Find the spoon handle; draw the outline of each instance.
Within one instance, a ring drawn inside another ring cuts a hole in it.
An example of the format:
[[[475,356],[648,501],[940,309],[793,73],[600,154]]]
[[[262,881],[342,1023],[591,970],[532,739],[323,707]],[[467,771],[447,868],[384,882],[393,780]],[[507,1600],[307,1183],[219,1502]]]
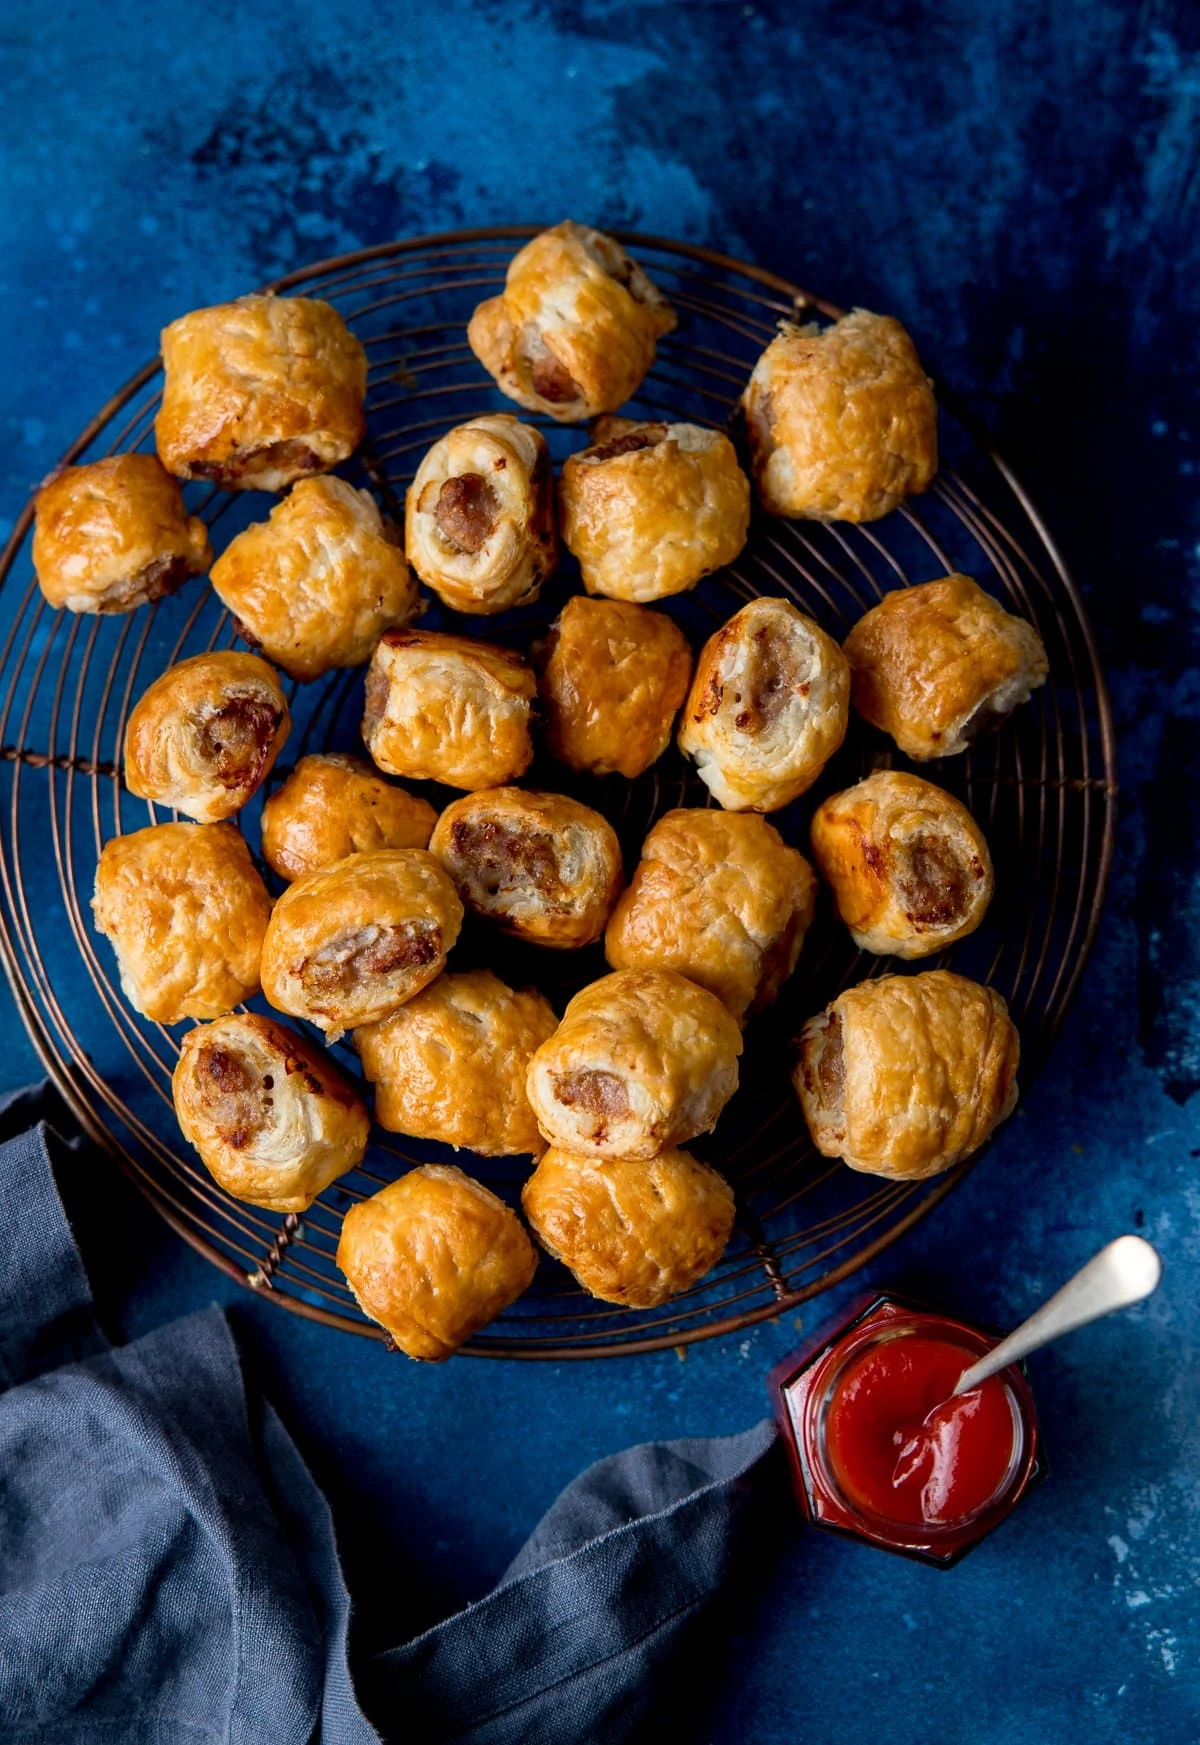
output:
[[[1055,1338],[1145,1298],[1157,1287],[1161,1276],[1161,1262],[1155,1249],[1141,1237],[1127,1234],[1109,1243],[1023,1324],[961,1375],[953,1393],[957,1397]]]

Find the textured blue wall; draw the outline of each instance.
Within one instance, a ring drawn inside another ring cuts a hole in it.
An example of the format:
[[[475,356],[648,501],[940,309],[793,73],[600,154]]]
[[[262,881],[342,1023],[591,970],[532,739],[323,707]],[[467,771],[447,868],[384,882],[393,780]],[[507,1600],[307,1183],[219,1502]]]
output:
[[[1113,685],[1125,786],[1118,860],[1100,945],[1055,1060],[989,1158],[931,1222],[883,1260],[874,1277],[919,1284],[994,1321],[1016,1318],[1112,1232],[1140,1226],[1160,1244],[1169,1270],[1155,1302],[1034,1360],[1055,1470],[1025,1511],[952,1575],[935,1573],[836,1542],[789,1536],[717,1620],[695,1676],[715,1720],[667,1725],[663,1736],[729,1741],[970,1739],[974,1745],[1042,1745],[1049,1738],[1156,1745],[1200,1737],[1200,1394],[1195,1269],[1200,1253],[1200,917],[1195,848],[1200,810],[1200,686],[1197,682],[1200,248],[1200,10],[1182,0],[976,3],[580,4],[456,0],[433,7],[299,0],[287,7],[7,3],[0,39],[0,344],[4,345],[0,515],[9,518],[105,395],[149,355],[164,321],[328,253],[427,228],[572,216],[672,233],[755,258],[835,299],[894,311],[910,324],[932,369],[989,420],[1055,530],[1087,595]],[[368,1641],[414,1627],[486,1587],[557,1489],[591,1458],[647,1436],[732,1431],[761,1413],[765,1371],[797,1336],[791,1321],[687,1354],[572,1367],[456,1363],[429,1373],[239,1296],[235,1316],[246,1346],[333,1496]],[[227,1292],[102,1168],[75,1185],[76,1213],[112,1316],[131,1331]],[[37,1068],[7,1004],[4,1079],[31,1077]]]

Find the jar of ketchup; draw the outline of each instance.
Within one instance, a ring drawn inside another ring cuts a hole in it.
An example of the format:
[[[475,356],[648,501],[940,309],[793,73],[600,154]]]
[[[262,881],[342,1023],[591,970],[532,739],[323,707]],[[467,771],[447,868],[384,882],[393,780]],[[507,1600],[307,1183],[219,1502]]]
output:
[[[801,1505],[811,1524],[943,1567],[955,1562],[1004,1519],[1045,1473],[1035,1408],[1023,1367],[1013,1366],[959,1397],[951,1397],[960,1375],[998,1342],[999,1335],[890,1294],[861,1302],[846,1321],[785,1360],[773,1373],[770,1382]]]

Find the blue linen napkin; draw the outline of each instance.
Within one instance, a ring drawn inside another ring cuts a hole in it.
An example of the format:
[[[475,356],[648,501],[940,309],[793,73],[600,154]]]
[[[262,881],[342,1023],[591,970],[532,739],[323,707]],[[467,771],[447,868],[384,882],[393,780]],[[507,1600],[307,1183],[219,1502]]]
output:
[[[406,1644],[349,1668],[349,1607],[328,1506],[275,1412],[247,1386],[225,1315],[213,1308],[116,1349],[104,1338],[53,1175],[81,1142],[66,1142],[44,1121],[45,1099],[22,1095],[0,1107],[0,1199],[6,1229],[0,1245],[0,1738],[8,1745],[294,1745],[379,1745],[380,1739],[501,1745],[570,1741],[619,1745],[656,1709],[666,1663],[686,1628],[724,1581],[775,1430],[767,1421],[736,1437],[644,1445],[598,1463],[563,1491],[491,1594]]]

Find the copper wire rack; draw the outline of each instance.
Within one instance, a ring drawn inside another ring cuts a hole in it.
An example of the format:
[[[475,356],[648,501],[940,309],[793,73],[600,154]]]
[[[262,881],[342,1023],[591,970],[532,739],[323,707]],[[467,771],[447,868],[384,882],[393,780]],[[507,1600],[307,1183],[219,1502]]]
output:
[[[142,690],[173,660],[235,642],[230,621],[206,583],[123,618],[82,618],[50,611],[32,579],[29,506],[0,557],[0,943],[17,1004],[42,1059],[79,1119],[186,1241],[234,1279],[301,1315],[376,1338],[333,1262],[343,1210],[418,1162],[454,1158],[515,1204],[530,1161],[475,1158],[375,1131],[362,1167],[336,1184],[302,1217],[273,1215],[233,1200],[217,1187],[177,1132],[169,1088],[179,1035],[138,1017],[121,994],[110,949],[91,929],[89,901],[101,843],[169,815],[125,793],[119,774],[124,722]],[[739,562],[665,605],[697,646],[748,597],[786,594],[838,637],[886,590],[961,569],[1039,627],[1050,657],[1051,680],[997,735],[925,772],[965,801],[985,828],[997,868],[997,896],[981,931],[937,960],[998,987],[1021,1030],[1025,1089],[1045,1059],[1079,978],[1098,920],[1113,846],[1116,787],[1112,719],[1093,639],[1078,593],[1042,522],[1012,472],[939,392],[943,465],[934,489],[883,521],[860,528],[757,520]],[[654,1311],[622,1311],[585,1297],[548,1257],[528,1294],[464,1349],[475,1355],[564,1360],[680,1346],[770,1318],[848,1276],[932,1210],[962,1178],[966,1165],[925,1184],[864,1177],[813,1153],[788,1078],[792,1040],[802,1021],[849,983],[903,966],[859,954],[825,907],[779,1004],[748,1028],[741,1088],[714,1132],[693,1149],[727,1173],[739,1201],[736,1234],[720,1266],[696,1287]],[[504,227],[414,238],[326,261],[279,280],[274,289],[329,299],[363,340],[370,360],[367,442],[346,472],[395,516],[424,449],[463,418],[506,407],[466,347],[465,324],[474,304],[500,287],[509,257],[531,228]],[[704,249],[643,235],[621,235],[680,311],[632,413],[727,427],[737,440],[736,398],[779,318],[835,316],[841,311],[770,273]],[[649,824],[669,806],[709,804],[707,792],[673,749],[642,779],[585,780],[539,760],[529,782],[577,794],[611,818],[631,868]],[[271,787],[304,752],[357,746],[363,673],[339,671],[312,685],[289,687],[294,728]],[[455,965],[485,961],[510,981],[539,984],[556,1005],[605,969],[599,949],[555,954],[466,932]],[[152,445],[161,374],[155,359],[111,398],[63,457],[73,462]],[[872,769],[902,759],[858,722],[815,790],[773,820],[801,847],[815,803]],[[486,622],[487,637],[528,649],[579,584],[569,565],[536,605]],[[189,506],[212,526],[216,548],[268,507],[265,498],[188,485]],[[587,439],[580,430],[545,428],[556,461]],[[479,634],[481,625],[433,607],[424,622]],[[240,818],[256,852],[260,795]],[[339,1044],[343,1066],[358,1074],[353,1050]]]

